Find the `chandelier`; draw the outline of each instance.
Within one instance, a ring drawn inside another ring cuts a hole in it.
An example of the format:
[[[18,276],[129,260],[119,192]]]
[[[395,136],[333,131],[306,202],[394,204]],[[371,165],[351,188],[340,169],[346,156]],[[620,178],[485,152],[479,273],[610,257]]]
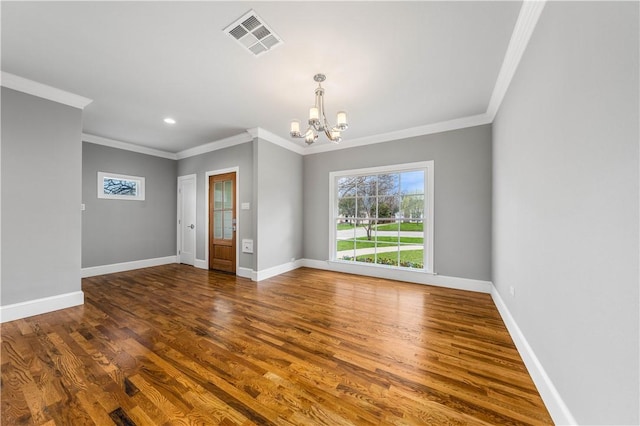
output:
[[[306,143],[310,145],[315,142],[319,134],[323,132],[329,140],[336,144],[342,141],[341,132],[348,128],[347,115],[345,111],[338,111],[336,118],[336,126],[329,125],[325,115],[324,102],[324,90],[320,84],[327,78],[324,74],[316,74],[313,79],[319,84],[315,91],[315,104],[310,108],[308,122],[309,126],[305,132],[301,133],[299,120],[292,120],[290,130],[291,137],[298,138],[304,138]]]

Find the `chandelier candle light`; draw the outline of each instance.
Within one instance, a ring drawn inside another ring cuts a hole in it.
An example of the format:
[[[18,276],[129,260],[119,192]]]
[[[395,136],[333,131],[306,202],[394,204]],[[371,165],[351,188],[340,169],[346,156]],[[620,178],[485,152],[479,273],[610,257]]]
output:
[[[290,134],[293,138],[304,138],[306,143],[310,145],[314,143],[318,137],[319,133],[324,132],[328,139],[336,144],[342,141],[341,132],[348,128],[347,115],[345,111],[338,111],[336,118],[336,126],[329,125],[325,115],[324,102],[324,90],[320,84],[327,78],[324,74],[316,74],[313,79],[319,84],[315,91],[315,105],[310,108],[309,112],[308,129],[303,133],[300,132],[300,120],[291,120]]]

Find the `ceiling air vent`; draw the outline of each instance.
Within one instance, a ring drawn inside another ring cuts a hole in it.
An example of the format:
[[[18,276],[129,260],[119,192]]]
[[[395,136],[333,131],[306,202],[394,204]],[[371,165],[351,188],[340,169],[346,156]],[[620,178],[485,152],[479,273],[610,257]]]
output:
[[[223,31],[232,37],[252,54],[258,56],[284,43],[279,36],[265,23],[263,19],[258,16],[254,10],[251,10],[223,30]]]

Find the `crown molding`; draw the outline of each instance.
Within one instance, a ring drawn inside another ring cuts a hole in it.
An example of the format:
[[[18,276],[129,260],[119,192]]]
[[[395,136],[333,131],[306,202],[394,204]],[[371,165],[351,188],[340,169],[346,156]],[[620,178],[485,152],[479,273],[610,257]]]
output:
[[[253,136],[247,131],[237,135],[211,142],[192,148],[181,151],[176,154],[176,159],[178,160],[214,151],[249,142],[253,140]]]
[[[1,86],[52,101],[80,109],[84,109],[93,100],[63,90],[27,79],[7,72],[2,71],[0,82]]]
[[[246,131],[254,138],[259,138],[267,141],[286,149],[291,151],[300,155],[305,155],[307,150],[304,148],[297,145],[293,142],[283,138],[279,136],[260,127],[249,129]]]
[[[249,142],[255,138],[259,138],[301,155],[307,155],[409,138],[492,123],[503,100],[547,0],[524,0],[487,108],[486,113],[371,136],[349,140],[342,144],[322,144],[309,147],[304,147],[259,127],[248,129],[243,133],[175,153],[163,151],[134,144],[83,133],[83,140],[92,143],[174,160],[186,158]],[[1,86],[77,108],[84,109],[93,100],[2,71],[0,81]]]
[[[510,40],[490,101],[486,113],[492,123],[504,98],[533,32],[547,0],[526,0],[523,3]]]
[[[338,145],[334,144],[326,144],[313,146],[304,150],[305,155],[351,148],[380,143],[443,132],[477,126],[491,123],[491,120],[486,113],[464,117],[447,121],[430,124],[372,136],[349,140]]]
[[[174,160],[178,159],[176,154],[168,152],[129,143],[106,138],[94,135],[83,133],[82,136],[83,141],[119,149],[135,152],[168,159]]]

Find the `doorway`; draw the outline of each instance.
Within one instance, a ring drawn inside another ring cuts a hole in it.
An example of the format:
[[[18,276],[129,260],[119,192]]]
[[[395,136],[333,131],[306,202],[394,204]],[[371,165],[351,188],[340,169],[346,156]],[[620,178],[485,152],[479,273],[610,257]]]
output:
[[[209,230],[208,234],[209,254],[209,269],[236,274],[236,234],[237,230],[236,213],[236,171],[209,176],[209,192],[208,196]]]
[[[177,196],[178,202],[178,208],[177,243],[178,263],[188,264],[193,266],[195,261],[196,241],[196,174],[178,177],[178,192]]]

